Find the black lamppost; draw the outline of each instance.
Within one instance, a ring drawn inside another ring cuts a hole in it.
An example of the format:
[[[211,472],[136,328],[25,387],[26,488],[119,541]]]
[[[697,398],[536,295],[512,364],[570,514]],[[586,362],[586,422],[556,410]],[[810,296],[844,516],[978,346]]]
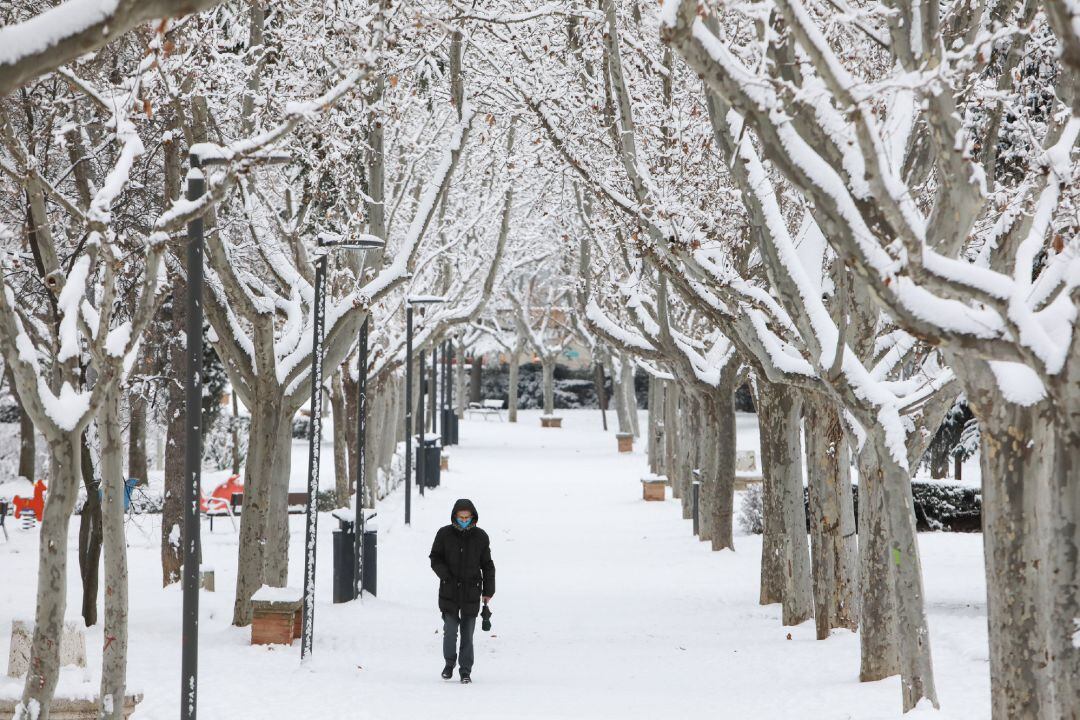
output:
[[[367,421],[366,412],[368,357],[368,340],[369,314],[365,316],[360,331],[358,345],[358,376],[357,419],[358,423],[356,476],[355,481],[354,550],[354,597],[359,598],[362,594],[362,550],[364,526],[363,507],[364,492],[366,484],[366,427]]]
[[[411,296],[406,299],[406,371],[405,454],[405,525],[411,525],[412,452],[412,436],[414,432],[412,392],[412,356],[413,334],[413,309],[415,305],[435,304],[445,302],[445,298],[437,296]],[[420,475],[420,491],[423,495],[423,479]],[[421,463],[424,454],[421,449]],[[423,437],[421,437],[421,447],[423,444]],[[423,380],[423,371],[420,376]]]
[[[301,657],[303,661],[312,651],[313,635],[317,528],[317,498],[320,471],[322,391],[323,377],[322,370],[323,338],[325,315],[325,285],[329,252],[333,249],[364,250],[384,247],[385,242],[373,236],[362,236],[358,239],[342,240],[326,234],[319,236],[315,263],[312,360],[311,369],[311,397],[309,435],[309,456],[305,544],[305,563],[302,618]]]
[[[186,336],[187,364],[185,382],[185,411],[186,419],[184,473],[182,575],[181,705],[179,717],[183,720],[197,720],[198,668],[199,562],[201,541],[200,510],[201,493],[202,419],[203,308],[202,301],[204,240],[204,221],[201,213],[187,224],[187,318]],[[196,144],[190,147],[186,199],[193,202],[203,197],[207,188],[203,168],[225,164],[230,160],[214,145]],[[252,159],[262,164],[275,164],[289,162],[288,154],[268,152]]]

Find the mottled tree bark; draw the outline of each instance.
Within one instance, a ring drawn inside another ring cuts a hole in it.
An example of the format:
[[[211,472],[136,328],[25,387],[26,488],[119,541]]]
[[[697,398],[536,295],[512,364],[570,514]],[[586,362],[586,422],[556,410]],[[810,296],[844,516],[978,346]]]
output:
[[[681,498],[683,489],[678,478],[679,467],[678,458],[679,426],[679,406],[681,393],[679,384],[673,380],[666,380],[665,387],[663,410],[664,415],[663,420],[665,428],[663,436],[664,467],[675,498]]]
[[[765,382],[759,380],[756,404],[759,429],[762,477],[762,517],[763,527],[759,603],[765,605],[781,602],[783,598],[782,521],[780,506],[780,490],[777,484],[778,479],[774,472],[771,457],[773,446],[777,441],[771,431],[773,426],[767,421],[770,408],[767,404]]]
[[[519,372],[520,356],[524,346],[524,339],[519,335],[516,339],[510,353],[509,366],[508,393],[508,422],[517,423],[518,415],[519,393]]]
[[[899,464],[885,446],[883,432],[869,433],[859,456],[860,480],[871,484],[875,493],[880,488],[880,506],[883,517],[887,574],[874,577],[876,583],[885,580],[891,590],[895,615],[896,641],[904,708],[911,709],[923,698],[929,699],[936,707],[937,702],[924,600],[924,595],[910,480],[907,468]],[[871,551],[880,553],[883,548],[873,543],[871,534]],[[871,511],[876,512],[878,508],[871,502]]]
[[[129,438],[128,447],[128,466],[127,477],[136,479],[138,483],[144,485],[148,483],[148,463],[146,443],[147,419],[147,403],[142,391],[143,387],[141,382],[132,383],[132,390],[128,395],[129,423],[128,434]],[[148,363],[148,354],[143,351],[140,364],[145,371]]]
[[[92,459],[84,432],[81,437],[80,448],[81,475],[86,493],[86,500],[80,515],[79,546],[79,560],[82,583],[82,616],[87,627],[97,624],[97,604],[101,551],[103,539],[101,505],[101,500],[95,477]]]
[[[860,639],[860,680],[865,682],[876,681],[900,673],[896,634],[895,608],[893,594],[889,585],[888,538],[885,524],[880,483],[873,474],[864,477],[860,463],[858,535],[859,539]]]
[[[128,645],[128,574],[124,525],[124,505],[125,483],[122,464],[123,444],[119,418],[119,390],[113,389],[106,398],[98,415],[98,425],[101,455],[101,479],[104,497],[103,510],[103,527],[105,559],[104,586],[104,637],[102,667],[99,701],[99,717],[103,720],[123,720],[123,700],[125,695]]]
[[[632,432],[635,438],[640,437],[640,431],[634,378],[635,376],[633,363],[624,355],[621,359],[622,382],[620,384],[625,396],[625,405],[629,426],[628,432]]]
[[[37,703],[40,708],[39,720],[48,720],[48,708],[55,691],[60,664],[58,639],[62,637],[67,593],[67,555],[69,519],[73,511],[82,475],[80,452],[81,448],[81,433],[69,433],[67,437],[50,443],[51,455],[51,481],[40,528],[35,618],[31,652],[31,663],[23,690],[22,703],[26,709]]]
[[[182,565],[182,546],[184,471],[186,448],[186,400],[184,390],[184,380],[187,376],[187,354],[184,350],[182,340],[186,337],[188,287],[185,273],[170,272],[171,297],[168,303],[168,319],[160,325],[164,330],[168,361],[164,371],[167,378],[166,389],[166,442],[164,464],[163,504],[160,541],[163,587],[180,581]],[[164,143],[164,173],[165,202],[169,203],[180,196],[180,150],[178,141],[171,140]],[[170,239],[170,253],[182,264],[186,264],[185,238]],[[169,121],[171,130],[179,130],[178,117],[170,116]]]
[[[335,375],[332,382],[331,403],[336,502],[339,507],[347,507],[352,493],[352,485],[348,465],[347,416],[343,385],[340,372]]]
[[[544,415],[550,416],[554,414],[554,374],[555,358],[545,355],[541,357],[543,383],[543,409]]]
[[[474,355],[470,368],[469,397],[469,401],[478,403],[482,401],[482,390],[481,386],[483,361],[482,356]]]
[[[810,515],[810,529],[815,621],[818,639],[826,639],[833,628],[843,627],[854,631],[858,627],[857,586],[857,546],[850,477],[850,459],[840,419],[835,406],[825,397],[805,398],[805,437]]]
[[[279,438],[277,428],[281,410],[278,393],[266,392],[262,398],[256,387],[249,436],[248,453],[244,476],[244,501],[240,525],[236,591],[234,601],[233,625],[244,626],[251,623],[250,597],[263,585],[263,569],[267,538],[266,527],[274,459],[274,446]],[[259,378],[259,382],[273,382]]]
[[[263,583],[275,587],[286,587],[288,580],[289,522],[288,507],[288,498],[291,470],[292,439],[291,434],[291,418],[282,414],[277,425],[277,437],[272,451],[273,461],[265,534],[266,547],[263,562],[264,572]]]

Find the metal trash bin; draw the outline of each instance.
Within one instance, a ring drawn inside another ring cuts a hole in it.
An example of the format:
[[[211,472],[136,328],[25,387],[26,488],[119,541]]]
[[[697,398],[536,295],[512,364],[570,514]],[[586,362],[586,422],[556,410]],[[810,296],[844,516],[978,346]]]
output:
[[[333,553],[333,603],[339,603],[349,602],[355,598],[355,541],[354,522],[340,517],[335,512],[334,517],[340,522],[340,527],[332,531]]]
[[[369,521],[365,524],[362,539],[362,564],[361,568],[362,590],[376,597],[377,593],[377,527],[374,522]]]
[[[453,421],[456,420],[456,416],[452,408],[442,408],[440,411],[440,431],[441,441],[444,447],[452,445],[452,434],[454,429],[452,426]]]
[[[417,447],[416,452],[419,457],[419,452],[425,452],[422,464],[417,456],[416,464],[417,468],[423,467],[423,478],[424,488],[431,488],[438,487],[441,481],[441,458],[442,444],[438,434],[429,434],[424,437],[422,447]]]

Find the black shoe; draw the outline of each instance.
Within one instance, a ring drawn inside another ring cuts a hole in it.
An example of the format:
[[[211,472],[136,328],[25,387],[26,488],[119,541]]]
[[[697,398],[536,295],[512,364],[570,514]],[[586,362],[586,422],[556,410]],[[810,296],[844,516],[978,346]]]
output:
[[[444,667],[440,676],[444,679],[451,679],[453,675],[453,672],[455,664],[452,662],[448,662]]]
[[[465,671],[461,670],[460,673],[460,682],[463,684],[469,684],[472,682],[471,678],[471,674],[469,671]]]

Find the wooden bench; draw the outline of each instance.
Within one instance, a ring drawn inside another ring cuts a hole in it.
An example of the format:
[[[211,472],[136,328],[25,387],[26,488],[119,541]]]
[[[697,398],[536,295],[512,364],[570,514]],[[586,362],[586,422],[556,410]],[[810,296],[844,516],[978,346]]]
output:
[[[470,402],[465,411],[468,414],[479,414],[485,417],[485,421],[490,415],[494,415],[503,421],[502,412],[503,401],[496,399],[485,399],[480,402]]]
[[[278,588],[262,586],[251,599],[253,615],[251,630],[251,644],[291,644],[293,640],[302,634],[302,590],[295,588]]]
[[[306,508],[308,504],[308,493],[305,491],[289,492],[287,498],[287,506],[289,514],[302,514],[306,512]],[[238,514],[243,504],[243,493],[233,493],[231,500],[231,507],[234,514]]]
[[[557,416],[542,415],[540,419],[542,428],[561,428],[561,424],[562,418]]]

